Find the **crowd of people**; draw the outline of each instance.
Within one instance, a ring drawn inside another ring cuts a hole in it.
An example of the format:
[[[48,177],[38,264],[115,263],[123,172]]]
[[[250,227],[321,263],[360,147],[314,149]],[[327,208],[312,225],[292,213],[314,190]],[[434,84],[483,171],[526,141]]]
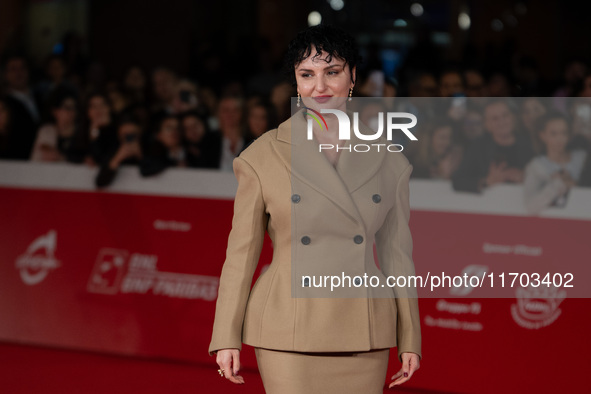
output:
[[[0,159],[77,163],[100,168],[96,177],[96,187],[106,187],[115,180],[118,168],[123,165],[136,165],[143,176],[152,176],[170,167],[204,168],[231,171],[233,160],[251,141],[290,117],[295,88],[286,79],[271,78],[258,81],[268,89],[251,89],[262,76],[254,76],[252,81],[229,81],[216,87],[183,76],[164,66],[149,71],[137,66],[130,67],[120,76],[94,77],[96,63],[89,63],[85,71],[63,54],[49,54],[41,71],[34,69],[22,53],[6,53],[2,56],[0,102]],[[591,72],[586,62],[574,60],[566,65],[562,80],[553,87],[551,97],[536,97],[535,81],[524,77],[518,86],[502,73],[485,74],[476,67],[446,68],[438,72],[408,68],[397,78],[384,74],[379,67],[360,68],[353,96],[383,98],[369,114],[391,107],[418,115],[417,141],[392,140],[404,146],[404,152],[414,166],[413,177],[449,179],[455,190],[478,193],[498,183],[524,183],[526,207],[533,213],[550,206],[563,204],[572,186],[591,186]],[[42,75],[34,81],[31,75]]]
[[[130,67],[120,82],[113,80],[99,88],[90,83],[85,85],[79,76],[69,77],[66,60],[59,55],[51,55],[46,62],[45,78],[38,83],[32,83],[30,65],[26,57],[20,54],[11,54],[4,57],[2,64],[2,92],[0,96],[0,158],[44,162],[69,162],[99,167],[96,182],[97,187],[105,187],[113,182],[121,165],[137,165],[144,176],[155,175],[170,167],[184,167],[232,170],[232,161],[251,141],[278,124],[278,114],[288,110],[292,87],[287,82],[274,87],[272,96],[253,95],[246,97],[231,86],[219,95],[211,89],[199,89],[195,83],[164,67],[157,68],[149,74],[140,67]]]

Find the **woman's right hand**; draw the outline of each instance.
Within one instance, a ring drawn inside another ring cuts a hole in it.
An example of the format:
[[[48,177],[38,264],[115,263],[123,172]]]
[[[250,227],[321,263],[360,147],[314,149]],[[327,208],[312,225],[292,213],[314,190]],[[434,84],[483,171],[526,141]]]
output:
[[[220,368],[224,371],[223,373],[226,378],[232,382],[238,384],[244,384],[245,382],[243,377],[238,374],[240,367],[240,350],[235,348],[230,348],[228,349],[221,349],[217,351],[216,361]]]

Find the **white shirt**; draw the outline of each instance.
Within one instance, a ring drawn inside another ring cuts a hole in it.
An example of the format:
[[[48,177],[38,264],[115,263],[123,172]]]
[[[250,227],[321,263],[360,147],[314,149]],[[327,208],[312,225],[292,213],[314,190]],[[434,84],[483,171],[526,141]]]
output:
[[[227,171],[233,171],[233,161],[236,156],[240,153],[244,144],[244,140],[245,139],[241,138],[237,141],[234,154],[230,149],[231,141],[224,137],[222,141],[222,151],[220,163],[220,170]]]
[[[21,102],[27,109],[34,121],[37,122],[39,121],[39,112],[37,108],[36,104],[30,92],[24,92],[13,90],[10,95]]]

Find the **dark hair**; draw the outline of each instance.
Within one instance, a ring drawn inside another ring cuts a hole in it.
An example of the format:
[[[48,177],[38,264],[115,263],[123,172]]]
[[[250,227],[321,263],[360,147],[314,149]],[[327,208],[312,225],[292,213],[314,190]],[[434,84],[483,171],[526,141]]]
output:
[[[204,127],[205,133],[206,134],[210,132],[210,130],[208,122],[206,117],[199,112],[195,110],[190,110],[179,115],[179,119],[182,123],[187,117],[192,117],[196,118],[201,121]]]
[[[559,111],[555,110],[549,110],[543,115],[538,118],[534,124],[536,133],[539,134],[544,131],[548,124],[550,122],[554,120],[562,120],[566,122],[567,126],[567,130],[568,134],[572,134],[570,120],[565,114]]]
[[[573,90],[573,96],[575,97],[579,97],[581,93],[585,90],[585,82],[587,78],[591,77],[591,71],[589,71],[585,73],[585,74],[581,79],[577,80]]]
[[[138,118],[137,117],[130,113],[126,113],[124,112],[118,116],[116,120],[117,130],[119,130],[123,125],[128,124],[132,124],[136,126],[141,130],[142,130],[142,125]]]
[[[284,66],[286,75],[294,86],[296,85],[295,72],[295,68],[304,60],[312,54],[312,47],[316,47],[316,53],[313,58],[319,57],[323,51],[327,53],[327,62],[331,61],[333,56],[344,60],[345,64],[349,66],[351,72],[361,61],[361,57],[358,52],[358,47],[354,38],[346,32],[338,28],[327,25],[322,24],[310,27],[298,33],[294,39],[290,42],[285,58],[285,64]],[[352,73],[351,74],[351,81],[355,83]]]
[[[2,69],[2,71],[4,71],[9,62],[13,61],[14,60],[22,60],[27,68],[28,70],[30,67],[30,63],[28,58],[25,54],[20,52],[21,51],[16,51],[14,52],[10,52],[4,55],[1,60],[0,62],[0,66]]]
[[[272,104],[267,98],[262,98],[255,103],[248,109],[247,114],[249,114],[252,109],[258,107],[264,108],[266,113],[267,126],[269,130],[277,127],[279,123],[277,117],[277,113],[276,109]]]
[[[161,132],[163,124],[168,120],[170,119],[174,119],[179,120],[178,116],[171,114],[167,114],[160,116],[155,123],[155,127],[153,131],[154,138],[158,133],[160,133]]]
[[[49,96],[47,101],[50,108],[53,109],[60,108],[67,99],[73,99],[76,103],[78,105],[79,100],[78,96],[75,91],[62,85],[52,91]]]
[[[486,111],[487,108],[493,105],[498,104],[504,104],[509,110],[513,115],[515,115],[517,111],[516,105],[514,101],[512,99],[503,97],[495,97],[488,99],[485,103],[483,107],[483,116]]]
[[[60,108],[66,100],[71,99],[75,102],[77,117],[79,113],[79,97],[75,91],[63,85],[60,85],[52,91],[49,95],[46,102],[47,108],[44,115],[49,121],[54,122],[56,121],[52,111]]]
[[[112,111],[112,105],[109,97],[105,92],[101,91],[96,91],[91,93],[86,96],[85,104],[84,109],[85,107],[85,112],[87,112],[90,106],[90,103],[93,98],[98,97],[102,98]]]

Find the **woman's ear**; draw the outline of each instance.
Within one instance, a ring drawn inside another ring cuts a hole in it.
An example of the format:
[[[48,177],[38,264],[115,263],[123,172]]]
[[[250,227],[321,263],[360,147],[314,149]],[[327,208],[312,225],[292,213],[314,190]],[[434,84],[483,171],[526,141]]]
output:
[[[354,66],[351,70],[351,76],[352,82],[353,84],[352,86],[353,88],[356,82],[356,66]]]

